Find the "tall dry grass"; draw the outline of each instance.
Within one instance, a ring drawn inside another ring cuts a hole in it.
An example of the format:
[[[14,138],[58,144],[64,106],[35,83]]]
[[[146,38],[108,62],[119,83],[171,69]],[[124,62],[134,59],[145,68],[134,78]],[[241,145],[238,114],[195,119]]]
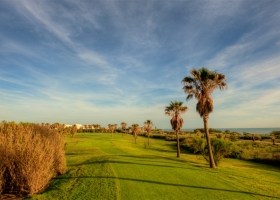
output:
[[[45,126],[34,124],[24,123],[18,124],[11,122],[3,122],[0,126],[0,193],[4,194],[8,193],[20,196],[27,195],[31,195],[39,192],[47,186],[51,178],[57,175],[65,173],[66,169],[66,163],[63,137],[55,130]]]

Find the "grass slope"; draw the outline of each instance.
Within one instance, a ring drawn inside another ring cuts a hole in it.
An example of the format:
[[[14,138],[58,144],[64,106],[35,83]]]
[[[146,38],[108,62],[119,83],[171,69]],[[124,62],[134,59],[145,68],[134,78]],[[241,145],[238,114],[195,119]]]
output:
[[[231,159],[227,159],[223,160],[217,169],[210,169],[205,161],[202,157],[182,152],[182,158],[176,158],[176,147],[174,142],[169,142],[151,139],[151,146],[145,149],[144,144],[147,138],[138,137],[138,144],[134,144],[133,136],[129,135],[114,134],[113,139],[109,133],[92,133],[90,134],[77,134],[75,138],[67,138],[67,155],[68,173],[55,179],[50,183],[50,187],[42,194],[34,195],[31,199],[123,199],[127,199],[131,200],[136,199],[210,199],[277,199],[280,195],[280,170],[266,165]]]

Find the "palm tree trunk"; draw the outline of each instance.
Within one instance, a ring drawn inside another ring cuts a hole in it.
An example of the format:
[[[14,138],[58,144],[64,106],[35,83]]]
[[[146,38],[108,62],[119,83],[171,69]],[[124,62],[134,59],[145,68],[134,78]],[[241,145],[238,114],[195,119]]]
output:
[[[150,144],[149,140],[150,136],[150,132],[148,132],[148,147]]]
[[[210,138],[209,132],[208,121],[208,116],[204,116],[203,119],[204,123],[205,137],[206,135],[207,145],[208,149],[209,157],[210,168],[216,168],[216,166],[213,156],[212,148]]]
[[[177,157],[180,158],[180,150],[179,139],[178,130],[176,130],[177,146]]]

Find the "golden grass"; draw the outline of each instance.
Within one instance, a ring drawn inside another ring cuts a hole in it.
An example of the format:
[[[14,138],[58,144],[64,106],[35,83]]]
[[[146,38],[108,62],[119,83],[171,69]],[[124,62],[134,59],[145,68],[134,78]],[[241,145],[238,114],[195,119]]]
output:
[[[39,192],[45,188],[51,178],[59,174],[65,173],[66,169],[66,163],[63,138],[57,131],[44,126],[26,123],[25,124],[5,123],[0,124],[0,190],[2,194],[8,193],[20,196],[25,195],[31,195]]]

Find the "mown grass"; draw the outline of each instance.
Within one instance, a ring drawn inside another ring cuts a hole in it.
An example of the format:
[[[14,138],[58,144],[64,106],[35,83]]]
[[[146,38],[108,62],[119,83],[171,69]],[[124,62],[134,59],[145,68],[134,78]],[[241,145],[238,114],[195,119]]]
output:
[[[175,142],[169,142],[161,140],[151,139],[151,146],[146,149],[144,143],[148,139],[143,137],[138,137],[138,142],[136,145],[132,135],[123,135],[116,133],[113,137],[108,133],[84,133],[82,134],[77,134],[75,138],[67,138],[67,162],[68,170],[66,174],[56,178],[50,183],[50,187],[44,193],[33,196],[32,199],[133,199],[232,199],[277,199],[280,195],[280,168],[240,160],[228,159],[223,159],[217,169],[210,169],[204,158],[200,156],[189,154],[182,149],[181,158],[176,158],[176,147]]]

